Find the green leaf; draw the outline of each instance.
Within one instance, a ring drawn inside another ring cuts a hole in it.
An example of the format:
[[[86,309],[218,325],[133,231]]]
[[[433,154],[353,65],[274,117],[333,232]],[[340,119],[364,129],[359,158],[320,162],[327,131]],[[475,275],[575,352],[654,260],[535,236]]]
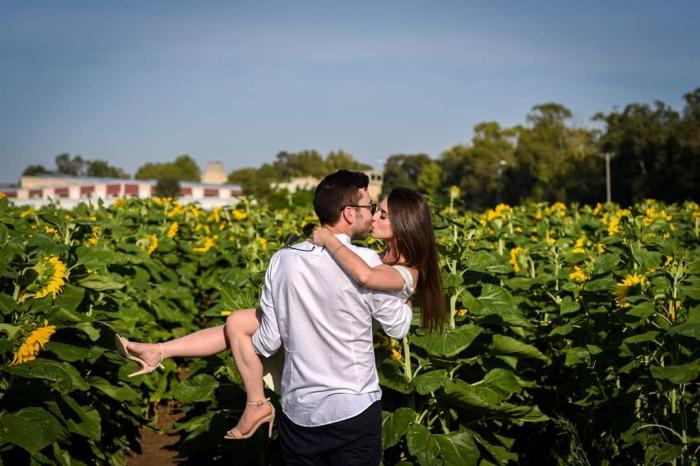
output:
[[[577,302],[572,300],[570,296],[566,296],[560,304],[560,315],[564,315],[573,313],[577,312],[580,308],[580,304]]]
[[[586,291],[594,292],[607,291],[611,291],[615,289],[616,285],[616,281],[610,276],[605,277],[587,282],[583,289]]]
[[[636,263],[640,265],[642,269],[650,269],[655,268],[661,265],[662,261],[662,254],[657,252],[653,252],[646,249],[642,247],[638,248],[632,247],[631,251]]]
[[[89,387],[87,383],[73,366],[66,362],[60,362],[44,359],[36,359],[27,363],[14,366],[0,366],[0,370],[20,377],[47,380],[53,383],[58,390],[63,394],[67,394],[74,390],[86,391]]]
[[[120,402],[129,401],[136,401],[141,399],[142,395],[129,386],[122,383],[118,386],[113,385],[103,378],[96,376],[88,377],[88,382],[92,387],[96,388],[110,397]]]
[[[413,392],[413,384],[406,379],[403,367],[398,361],[388,360],[383,362],[377,367],[380,384],[384,386],[405,394],[409,394]]]
[[[494,313],[503,313],[518,312],[517,305],[509,292],[502,287],[490,284],[485,284],[482,288],[481,295],[477,298],[480,303],[483,304],[484,308]]]
[[[93,360],[100,355],[106,350],[99,347],[86,348],[85,346],[77,346],[58,342],[50,341],[46,347],[47,350],[52,352],[58,356],[60,360],[70,362],[85,360]]]
[[[598,275],[611,272],[616,270],[618,264],[620,260],[619,256],[615,254],[604,254],[596,259],[594,265],[594,269],[593,274]]]
[[[393,412],[382,411],[382,428],[381,432],[382,436],[382,444],[385,449],[397,444],[406,433],[410,424],[416,421],[416,413],[412,408],[402,407]]]
[[[81,302],[85,294],[85,288],[75,286],[68,283],[65,286],[55,302],[56,307],[60,307],[65,309],[70,312],[75,311]]]
[[[635,344],[647,342],[655,341],[660,331],[647,331],[647,332],[629,337],[624,339],[622,343],[631,344]]]
[[[94,274],[77,281],[81,286],[98,291],[106,291],[120,289],[125,286],[110,275],[98,274]]]
[[[521,342],[511,337],[500,335],[494,335],[492,340],[491,351],[496,354],[501,354],[526,358],[532,358],[544,361],[550,360],[535,347]]]
[[[101,437],[101,420],[99,412],[95,409],[89,406],[82,406],[70,397],[65,395],[62,399],[78,418],[68,418],[65,423],[70,431],[94,440],[99,441]]]
[[[440,370],[435,370],[418,375],[413,380],[417,392],[424,395],[433,392],[442,386],[449,377],[447,370],[439,369]]]
[[[656,366],[649,367],[653,377],[657,379],[665,379],[677,384],[684,384],[692,382],[696,379],[700,373],[700,360],[697,360],[690,363],[679,365],[670,365],[662,367]]]
[[[409,452],[418,459],[419,464],[427,466],[433,466],[438,455],[439,447],[437,440],[433,437],[425,426],[418,424],[414,424],[409,427],[407,434],[407,441]]]
[[[0,437],[5,441],[16,445],[28,451],[33,454],[37,454],[44,448],[60,438],[64,435],[64,431],[59,421],[46,410],[38,407],[27,407],[12,413],[4,413],[0,419]]]
[[[213,400],[213,395],[216,388],[218,388],[219,384],[211,375],[205,374],[199,374],[177,385],[172,391],[174,398],[181,402],[188,403]]]
[[[446,466],[466,466],[477,465],[481,457],[473,435],[468,432],[457,432],[453,433],[433,436],[436,440],[440,457],[442,457]]]
[[[574,348],[569,348],[562,350],[565,354],[565,366],[572,366],[583,363],[587,363],[590,358],[590,353],[586,348],[576,347]]]
[[[567,325],[560,326],[553,329],[548,335],[549,336],[561,335],[563,336],[567,335],[572,332],[575,328],[573,324],[569,323],[565,324]]]
[[[690,337],[696,339],[700,339],[700,323],[696,322],[686,322],[673,326],[666,332],[670,335],[681,335],[686,337]]]
[[[645,320],[656,312],[655,309],[654,303],[646,301],[642,303],[635,306],[624,314],[639,318],[639,320]]]
[[[487,373],[482,382],[485,385],[507,397],[514,393],[520,393],[522,389],[516,377],[511,370],[496,368]]]
[[[442,357],[453,357],[469,347],[482,331],[482,328],[473,324],[462,325],[452,330],[446,331],[440,334],[416,335],[411,340],[412,343],[428,352],[431,355]]]
[[[460,380],[446,382],[445,387],[445,393],[448,398],[454,401],[464,408],[473,411],[484,414],[496,415],[504,417],[516,419],[526,422],[542,422],[549,419],[541,412],[538,407],[518,406],[503,401],[504,397],[503,395],[488,387],[481,385],[471,385]]]
[[[143,259],[139,258],[137,255],[127,254],[121,252],[91,247],[78,247],[76,252],[79,258],[77,264],[83,264],[89,269],[100,269],[113,264],[139,264],[143,262]]]

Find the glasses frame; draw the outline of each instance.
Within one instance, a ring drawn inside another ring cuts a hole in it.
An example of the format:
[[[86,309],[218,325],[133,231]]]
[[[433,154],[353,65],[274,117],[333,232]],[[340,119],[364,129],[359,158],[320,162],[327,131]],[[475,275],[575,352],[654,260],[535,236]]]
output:
[[[368,205],[347,205],[343,206],[340,210],[341,211],[348,207],[359,208],[368,208],[373,216],[377,212],[378,206],[376,203],[372,202]]]
[[[294,233],[288,236],[285,247],[289,249],[305,252],[311,252],[315,250],[318,246],[312,245],[311,249],[307,249],[301,248],[294,246],[296,242],[304,237],[309,237],[313,231],[317,224],[311,223],[306,223],[302,228],[302,235]]]

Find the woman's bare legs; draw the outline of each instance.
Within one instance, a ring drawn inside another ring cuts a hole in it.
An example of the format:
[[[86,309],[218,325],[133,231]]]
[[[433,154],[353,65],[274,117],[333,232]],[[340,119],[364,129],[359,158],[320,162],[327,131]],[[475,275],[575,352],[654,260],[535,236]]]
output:
[[[255,351],[252,342],[252,337],[259,326],[259,322],[255,309],[246,309],[233,312],[227,319],[225,326],[225,332],[231,348],[237,368],[242,378],[247,393],[247,402],[258,402],[265,399],[263,380],[263,366],[260,358]],[[271,404],[265,403],[260,405],[247,405],[236,427],[243,436],[261,419],[267,416],[272,412]]]
[[[163,353],[163,359],[171,357],[201,357],[214,355],[227,349],[229,345],[228,344],[224,325],[219,325],[194,332],[185,336],[162,343]],[[129,342],[127,348],[130,353],[142,359],[151,366],[155,366],[161,361],[161,349],[159,344],[154,344],[133,342]]]
[[[231,348],[237,368],[243,380],[247,395],[247,401],[254,402],[264,400],[263,369],[262,362],[252,346],[252,336],[259,327],[259,323],[255,309],[243,309],[233,312],[227,319],[226,324],[201,330],[163,343],[163,359],[171,357],[197,357],[210,356]],[[142,359],[151,366],[155,366],[161,361],[161,349],[159,344],[129,342],[127,348],[130,353]],[[258,420],[270,414],[272,409],[269,404],[263,404],[259,406],[247,406],[237,426],[240,433],[245,435]]]

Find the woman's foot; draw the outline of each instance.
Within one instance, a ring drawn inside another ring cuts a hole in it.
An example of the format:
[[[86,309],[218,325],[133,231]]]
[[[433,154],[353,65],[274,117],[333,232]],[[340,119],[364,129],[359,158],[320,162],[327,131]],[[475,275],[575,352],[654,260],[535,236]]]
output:
[[[149,345],[129,342],[127,339],[115,333],[115,342],[117,350],[122,356],[138,363],[142,369],[128,375],[130,377],[146,374],[155,370],[159,367],[163,368],[162,363],[164,356],[164,348],[162,343],[155,345]],[[144,346],[154,346],[158,349],[159,355],[155,360],[149,348],[144,348]]]
[[[161,350],[161,344],[153,344],[133,342],[129,341],[127,347],[128,352],[144,361],[147,365],[152,367],[157,366],[162,362],[164,356]]]
[[[227,432],[225,438],[230,439],[237,439],[248,438],[252,436],[257,428],[265,422],[269,422],[269,432],[271,432],[274,418],[274,409],[268,399],[258,402],[250,402],[246,403],[246,407],[237,425],[232,429]]]

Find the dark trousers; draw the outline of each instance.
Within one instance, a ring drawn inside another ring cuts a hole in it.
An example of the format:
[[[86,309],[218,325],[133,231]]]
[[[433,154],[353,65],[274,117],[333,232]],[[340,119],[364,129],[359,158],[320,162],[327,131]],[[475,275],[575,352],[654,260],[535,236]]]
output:
[[[374,466],[380,463],[382,453],[381,440],[381,404],[378,400],[357,416],[339,422],[317,427],[305,427],[294,424],[284,413],[280,413],[279,428],[281,451],[284,464],[289,466],[306,465],[353,466],[351,465]]]

